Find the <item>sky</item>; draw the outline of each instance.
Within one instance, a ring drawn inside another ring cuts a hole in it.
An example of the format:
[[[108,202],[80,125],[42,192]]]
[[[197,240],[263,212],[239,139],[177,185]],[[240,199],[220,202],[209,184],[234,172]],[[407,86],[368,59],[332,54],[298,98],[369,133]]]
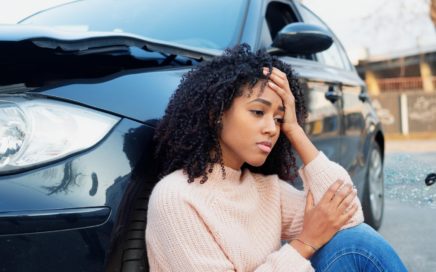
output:
[[[428,47],[436,46],[436,32],[429,16],[429,0],[301,0],[304,4],[317,14],[321,19],[325,21],[341,41],[354,64],[359,59],[381,57],[412,50],[417,50]],[[70,0],[0,0],[0,23],[14,23],[37,11],[59,4],[67,2]]]
[[[15,23],[20,20],[30,15],[43,9],[57,5],[62,3],[69,2],[66,0],[0,0],[0,23]]]
[[[436,32],[429,16],[429,0],[303,0],[302,2],[324,20],[338,37],[341,41],[346,49],[348,54],[353,60],[362,59],[369,57],[373,58],[394,55],[398,53],[423,50],[430,47],[436,48]]]

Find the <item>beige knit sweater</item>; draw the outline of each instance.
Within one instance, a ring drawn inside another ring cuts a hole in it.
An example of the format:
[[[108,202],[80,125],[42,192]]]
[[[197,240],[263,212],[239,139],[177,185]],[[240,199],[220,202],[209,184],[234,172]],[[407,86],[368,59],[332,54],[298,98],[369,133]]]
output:
[[[248,170],[238,171],[225,167],[226,179],[222,180],[221,166],[216,164],[206,183],[200,184],[197,179],[194,183],[187,183],[187,176],[180,170],[172,173],[162,179],[155,187],[150,197],[146,233],[146,242],[150,271],[301,271],[313,271],[310,261],[304,258],[289,244],[282,245],[281,240],[290,240],[301,232],[302,228],[307,189],[312,190],[316,204],[330,185],[338,179],[344,179],[348,184],[352,182],[347,172],[339,165],[329,160],[321,151],[316,158],[298,172],[304,183],[305,192],[297,190],[289,184],[281,180],[275,175],[266,176],[253,173]],[[359,210],[345,227],[353,226],[363,221],[362,209]]]

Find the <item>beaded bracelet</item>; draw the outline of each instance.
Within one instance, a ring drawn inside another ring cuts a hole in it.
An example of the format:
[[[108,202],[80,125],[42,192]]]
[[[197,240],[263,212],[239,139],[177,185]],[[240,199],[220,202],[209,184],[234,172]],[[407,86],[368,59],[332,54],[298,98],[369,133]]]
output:
[[[318,249],[318,248],[312,245],[311,244],[304,241],[298,238],[293,239],[296,240],[312,248],[315,253]]]

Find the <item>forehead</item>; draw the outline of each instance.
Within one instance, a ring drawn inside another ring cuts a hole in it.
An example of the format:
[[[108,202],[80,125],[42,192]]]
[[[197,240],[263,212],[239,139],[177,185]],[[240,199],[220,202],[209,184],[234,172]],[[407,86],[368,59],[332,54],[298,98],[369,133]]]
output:
[[[261,98],[269,101],[274,104],[277,104],[282,105],[282,100],[280,96],[272,89],[269,87],[265,80],[259,80],[251,89],[251,91],[249,85],[245,85],[243,88],[243,93],[242,97],[248,102],[256,99],[257,98]]]

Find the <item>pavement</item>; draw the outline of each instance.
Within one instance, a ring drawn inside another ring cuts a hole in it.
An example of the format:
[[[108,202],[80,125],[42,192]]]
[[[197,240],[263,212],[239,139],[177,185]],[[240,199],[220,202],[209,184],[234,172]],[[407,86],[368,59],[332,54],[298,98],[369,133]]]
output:
[[[385,206],[385,212],[383,221],[379,232],[392,246],[398,254],[409,271],[418,272],[432,272],[436,271],[436,252],[435,248],[436,244],[436,209],[427,207],[419,207],[393,199],[386,199]]]
[[[384,171],[385,177],[385,209],[383,222],[379,231],[391,244],[405,264],[409,271],[418,272],[423,271],[436,271],[436,184],[426,187],[424,180],[428,173],[436,173],[436,139],[410,139],[408,140],[387,140],[386,145],[386,154]]]

